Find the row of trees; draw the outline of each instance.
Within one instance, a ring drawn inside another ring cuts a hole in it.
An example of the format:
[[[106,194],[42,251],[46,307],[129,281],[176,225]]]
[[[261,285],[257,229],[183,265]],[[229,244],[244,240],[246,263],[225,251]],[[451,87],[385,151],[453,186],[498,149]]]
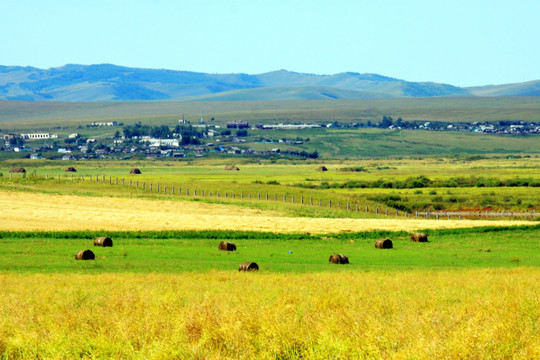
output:
[[[177,125],[172,131],[168,126],[164,125],[159,126],[143,125],[140,122],[133,125],[128,125],[123,128],[123,133],[127,140],[135,137],[150,136],[150,137],[162,139],[169,139],[181,136],[181,145],[199,144],[200,143],[199,139],[203,137],[204,133],[192,127],[191,125],[187,126]]]

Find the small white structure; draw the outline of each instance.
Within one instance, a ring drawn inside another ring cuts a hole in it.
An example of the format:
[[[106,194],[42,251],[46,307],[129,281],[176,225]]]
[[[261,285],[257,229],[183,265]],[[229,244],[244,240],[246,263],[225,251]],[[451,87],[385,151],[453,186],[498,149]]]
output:
[[[44,133],[28,133],[26,134],[21,134],[21,137],[24,139],[35,140],[39,139],[43,139],[58,138],[58,135],[54,134]]]
[[[91,125],[92,126],[96,127],[101,126],[116,126],[117,124],[117,122],[115,121],[111,122],[92,122]]]

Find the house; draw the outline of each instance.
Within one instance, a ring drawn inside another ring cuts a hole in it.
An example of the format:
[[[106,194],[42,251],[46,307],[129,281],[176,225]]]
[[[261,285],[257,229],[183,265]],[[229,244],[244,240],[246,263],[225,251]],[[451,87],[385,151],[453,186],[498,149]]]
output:
[[[117,126],[117,122],[115,121],[111,121],[113,122],[93,122],[92,121],[91,126],[95,127],[104,126]]]
[[[70,161],[76,159],[70,154],[66,154],[62,156],[62,160],[65,161]]]
[[[232,129],[238,129],[249,128],[249,123],[242,121],[231,121],[227,122],[227,128]]]
[[[67,138],[72,139],[76,139],[79,135],[78,133],[74,133],[67,136],[69,137]]]
[[[42,159],[42,156],[41,155],[37,153],[34,153],[30,155],[30,159]]]
[[[34,140],[43,139],[48,139],[52,138],[51,134],[47,133],[29,133],[25,134],[21,134],[21,137],[24,139]]]

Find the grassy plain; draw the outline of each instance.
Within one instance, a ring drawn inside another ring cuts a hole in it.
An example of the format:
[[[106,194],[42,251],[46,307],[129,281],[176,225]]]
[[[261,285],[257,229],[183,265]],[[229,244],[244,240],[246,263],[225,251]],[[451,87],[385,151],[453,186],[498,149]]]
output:
[[[0,274],[0,302],[0,351],[5,359],[41,358],[50,359],[94,358],[137,359],[462,359],[534,359],[540,357],[539,319],[540,299],[537,285],[540,281],[539,267],[514,269],[430,270],[324,273],[303,274],[247,273],[212,271],[203,273],[169,274]]]
[[[528,209],[528,203],[538,206],[537,188],[436,188],[412,189],[382,189],[300,188],[296,184],[342,183],[351,180],[404,179],[422,174],[435,179],[448,179],[457,175],[507,178],[524,177],[540,178],[538,158],[469,160],[457,158],[415,160],[411,159],[272,163],[238,159],[239,172],[224,171],[227,160],[203,160],[196,162],[78,162],[74,180],[63,170],[72,163],[43,161],[5,161],[0,164],[0,232],[0,358],[13,359],[41,358],[46,359],[96,358],[141,359],[466,359],[532,359],[540,357],[540,245],[537,221],[449,220],[422,220],[385,217],[333,207],[329,209],[298,204],[299,196],[382,207],[386,204],[370,197],[397,194],[415,203],[430,203],[435,196],[456,197],[458,204],[481,206],[485,196],[499,201],[511,195],[510,209]],[[208,191],[205,197],[163,193],[164,185]],[[90,245],[96,235],[110,235],[115,242],[114,248],[96,248]],[[329,254],[335,252],[348,254],[352,263],[344,266],[327,264]],[[430,243],[411,243],[407,232],[425,229],[430,235]],[[257,273],[239,273],[236,266],[244,260],[256,261],[262,269]],[[372,245],[377,237],[392,237],[395,250],[378,250]],[[84,248],[95,250],[96,261],[74,261],[75,252]],[[224,238],[238,244],[237,253],[218,252],[217,243]],[[145,190],[114,184],[116,178],[147,183]],[[287,195],[288,202],[255,199],[256,193]],[[26,166],[28,177],[9,179],[8,168]],[[130,167],[140,167],[143,174],[137,177],[127,173]],[[87,181],[89,175],[100,175],[100,183]],[[315,171],[322,163],[330,169],[326,172]],[[360,166],[366,171],[343,171]],[[155,192],[157,183],[163,187],[159,194]],[[150,183],[154,184],[154,192],[147,191]]]
[[[392,207],[397,204],[387,201],[388,196],[399,197],[400,209],[409,211],[474,209],[481,210],[526,212],[538,209],[540,198],[538,187],[527,186],[509,187],[485,187],[425,188],[420,189],[352,188],[343,185],[356,182],[396,182],[424,176],[430,179],[443,181],[455,178],[471,179],[475,178],[509,180],[516,179],[529,179],[531,183],[540,182],[540,157],[495,157],[479,158],[466,156],[417,159],[371,159],[352,161],[285,161],[278,163],[248,159],[200,159],[196,161],[164,161],[158,162],[136,161],[82,161],[68,164],[62,161],[32,160],[13,160],[0,162],[0,189],[61,194],[124,197],[144,197],[154,199],[193,199],[194,189],[201,195],[205,190],[205,197],[196,200],[233,204],[269,210],[278,210],[291,216],[326,217],[367,217],[364,213],[343,211],[348,202],[355,211],[357,203],[361,210]],[[28,172],[24,180],[17,173],[9,180],[9,168],[24,166]],[[324,207],[298,206],[303,196],[305,204],[312,199],[316,206],[320,200]],[[133,187],[107,186],[110,177],[113,184],[132,181]],[[140,168],[143,174],[135,176],[129,174],[129,169],[134,167]],[[228,171],[223,168],[228,164],[236,164],[241,171]],[[78,173],[71,174],[64,171],[67,165],[75,165]],[[263,200],[269,195],[269,202],[248,200],[250,193],[253,200],[260,194]],[[322,164],[328,168],[327,172],[316,171]],[[326,208],[330,200],[333,205],[332,209]],[[96,175],[100,180],[99,187],[95,181]],[[149,191],[149,184],[153,184],[153,192]],[[160,184],[160,194],[155,192]],[[185,196],[188,188],[191,196]],[[94,182],[88,181],[91,174]],[[171,196],[173,186],[176,192]],[[168,194],[163,192],[166,185]],[[139,189],[134,189],[138,181]],[[103,185],[103,175],[106,179]]]
[[[39,128],[46,129],[85,125],[92,121],[114,120],[128,124],[140,121],[157,125],[175,123],[184,116],[187,121],[198,122],[202,110],[206,119],[215,118],[214,123],[222,125],[227,121],[236,120],[244,120],[257,123],[306,122],[347,122],[370,121],[379,122],[384,115],[402,118],[407,121],[438,121],[453,122],[496,121],[516,120],[537,121],[540,105],[536,97],[491,97],[485,98],[468,97],[464,98],[440,98],[345,100],[285,101],[238,101],[222,102],[218,101],[206,102],[199,101],[189,102],[108,102],[104,103],[32,102],[0,101],[0,128]]]
[[[0,232],[0,271],[28,273],[84,273],[135,272],[139,273],[158,272],[169,273],[202,272],[214,270],[234,271],[242,261],[254,261],[259,264],[261,273],[283,272],[288,273],[336,272],[349,271],[382,271],[424,269],[453,269],[531,266],[540,266],[540,243],[537,238],[540,225],[518,227],[493,227],[462,229],[428,230],[430,243],[415,243],[410,241],[410,232],[389,230],[311,235],[303,233],[281,233],[238,231],[207,231],[119,232],[110,231],[76,232]],[[328,257],[333,253],[345,253],[349,258],[350,264],[346,266],[328,265]],[[96,261],[75,261],[74,256],[77,251],[89,247],[96,253]],[[107,235],[114,239],[114,248],[92,247],[94,237]],[[375,240],[382,237],[390,237],[395,249],[383,251],[374,247]],[[237,246],[237,251],[231,252],[217,251],[220,240],[233,241]]]

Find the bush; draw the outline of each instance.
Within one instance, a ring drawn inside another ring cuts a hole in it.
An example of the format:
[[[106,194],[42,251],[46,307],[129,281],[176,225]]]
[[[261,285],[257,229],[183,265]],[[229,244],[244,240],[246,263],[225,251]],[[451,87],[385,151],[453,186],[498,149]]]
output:
[[[433,205],[433,209],[437,211],[443,210],[444,208],[443,204],[439,203],[437,203]]]

